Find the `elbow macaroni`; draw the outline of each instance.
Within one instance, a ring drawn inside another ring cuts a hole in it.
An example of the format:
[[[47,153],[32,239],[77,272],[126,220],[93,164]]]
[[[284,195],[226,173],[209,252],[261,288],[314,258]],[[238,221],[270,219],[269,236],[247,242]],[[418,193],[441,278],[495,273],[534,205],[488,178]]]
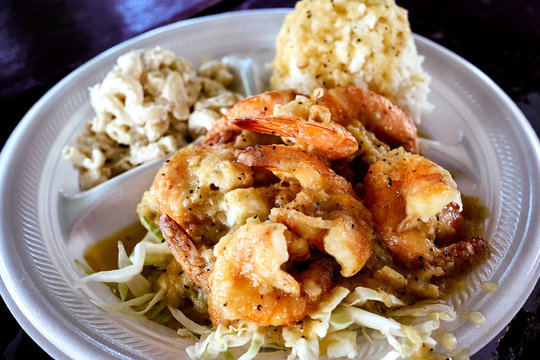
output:
[[[229,90],[233,77],[231,69],[219,61],[209,60],[202,62],[197,70],[185,59],[178,57],[171,51],[157,47],[152,49],[132,51],[119,57],[115,66],[106,76],[103,81],[90,89],[90,102],[96,114],[88,123],[86,132],[79,136],[75,145],[64,147],[63,156],[72,163],[79,173],[79,187],[83,190],[91,188],[113,177],[138,165],[167,155],[186,145],[189,141],[203,135],[221,116],[231,106],[241,100],[241,96]]]

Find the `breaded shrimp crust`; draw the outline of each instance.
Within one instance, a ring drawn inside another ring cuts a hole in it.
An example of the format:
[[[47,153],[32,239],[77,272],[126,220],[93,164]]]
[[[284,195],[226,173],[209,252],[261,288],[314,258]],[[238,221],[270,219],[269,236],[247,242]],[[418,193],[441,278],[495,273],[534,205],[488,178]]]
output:
[[[373,164],[369,169],[364,181],[365,201],[373,216],[377,232],[381,237],[386,247],[398,262],[407,267],[440,267],[446,276],[465,271],[487,255],[487,242],[481,238],[461,239],[458,233],[462,207],[461,195],[455,182],[448,171],[421,156],[408,153],[401,148],[393,150]]]

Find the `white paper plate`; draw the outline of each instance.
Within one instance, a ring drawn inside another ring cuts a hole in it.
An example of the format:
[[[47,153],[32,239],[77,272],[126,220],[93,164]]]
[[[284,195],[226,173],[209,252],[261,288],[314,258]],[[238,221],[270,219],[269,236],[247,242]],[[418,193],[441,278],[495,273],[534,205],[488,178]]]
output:
[[[2,296],[17,319],[32,338],[55,358],[182,358],[187,341],[177,338],[173,331],[137,318],[107,314],[90,304],[89,297],[105,299],[111,296],[107,288],[98,284],[85,291],[74,289],[73,283],[82,275],[73,260],[82,258],[83,249],[90,243],[123,227],[135,220],[134,206],[117,207],[114,198],[107,199],[109,210],[97,213],[88,208],[87,216],[68,231],[62,230],[63,217],[67,215],[59,196],[60,189],[76,193],[76,173],[61,156],[61,148],[74,140],[92,114],[87,88],[100,81],[113,66],[117,57],[131,49],[163,46],[195,63],[204,58],[236,54],[252,56],[262,72],[264,63],[272,58],[275,38],[287,10],[267,10],[234,13],[185,21],[155,30],[114,47],[73,72],[45,95],[26,115],[5,145],[0,158],[0,263]],[[423,130],[443,144],[429,149],[427,154],[457,173],[459,185],[463,193],[479,197],[491,210],[486,236],[494,248],[492,258],[470,276],[471,285],[467,291],[455,294],[449,300],[459,313],[475,309],[485,315],[487,324],[479,328],[464,320],[458,320],[447,328],[455,332],[460,346],[474,353],[498,333],[521,307],[534,287],[539,275],[539,194],[540,165],[538,139],[519,109],[493,82],[472,65],[445,49],[421,37],[416,37],[417,47],[425,59],[424,67],[433,77],[430,100],[437,107],[424,121]],[[488,280],[500,284],[497,293],[485,294],[479,285]],[[381,353],[380,345],[365,349],[364,355]],[[117,191],[132,191],[135,205],[141,193],[122,187]]]

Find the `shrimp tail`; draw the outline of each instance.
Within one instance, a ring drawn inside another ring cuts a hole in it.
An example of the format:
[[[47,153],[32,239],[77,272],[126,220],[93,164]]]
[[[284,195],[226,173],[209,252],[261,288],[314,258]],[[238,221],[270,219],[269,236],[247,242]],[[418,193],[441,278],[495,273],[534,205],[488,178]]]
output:
[[[242,129],[234,124],[231,120],[247,116],[258,116],[262,117],[272,115],[275,105],[283,105],[293,100],[298,93],[293,90],[283,90],[281,91],[270,91],[262,94],[249,97],[239,102],[229,109],[225,115],[211,128],[201,141],[202,144],[221,144],[233,141],[241,133]]]
[[[224,116],[219,119],[211,129],[206,134],[201,141],[201,145],[224,144],[233,141],[238,134],[243,130],[233,124]]]
[[[200,288],[208,289],[208,278],[211,271],[211,267],[200,255],[196,246],[187,232],[175,221],[166,214],[162,214],[160,218],[159,226],[171,252],[187,274]]]
[[[434,260],[435,265],[439,266],[444,269],[446,277],[452,276],[471,268],[471,267],[487,257],[489,253],[488,248],[488,244],[486,240],[478,237],[462,240],[441,248],[439,248],[439,255]]]
[[[281,136],[296,137],[300,134],[301,130],[299,124],[305,120],[295,117],[279,116],[257,117],[250,116],[232,119],[232,123],[241,128],[257,132]]]
[[[323,160],[314,154],[304,151],[300,149],[284,145],[255,145],[247,148],[240,153],[238,157],[238,162],[244,165],[254,167],[264,167],[272,171],[285,172],[294,176],[300,183],[304,187],[309,187],[317,184],[331,193],[346,193],[352,197],[357,198],[356,194],[347,180],[342,177],[337,175]]]
[[[343,158],[355,153],[358,149],[358,144],[355,138],[341,125],[334,123],[329,123],[325,124],[314,121],[308,121],[298,117],[290,116],[269,116],[267,117],[244,117],[231,120],[234,125],[243,129],[261,133],[294,138],[309,146],[329,160],[333,160]]]

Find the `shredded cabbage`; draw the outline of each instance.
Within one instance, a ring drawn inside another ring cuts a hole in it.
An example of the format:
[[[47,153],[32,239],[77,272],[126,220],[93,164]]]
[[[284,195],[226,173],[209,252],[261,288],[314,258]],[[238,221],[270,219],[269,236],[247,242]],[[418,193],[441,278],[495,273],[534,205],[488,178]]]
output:
[[[140,223],[148,230],[148,232],[147,236],[151,237],[155,239],[155,242],[161,242],[164,238],[159,227],[159,225],[151,221],[146,217],[144,216],[140,216],[139,219],[140,219]]]
[[[320,353],[320,348],[325,348],[328,358],[348,357],[353,358],[357,356],[359,352],[357,336],[365,337],[367,341],[371,342],[373,338],[385,338],[393,349],[386,355],[384,359],[405,359],[414,356],[421,348],[423,344],[436,345],[433,334],[440,326],[440,320],[451,321],[455,320],[456,314],[450,306],[440,303],[419,303],[412,306],[407,306],[398,298],[385,292],[362,287],[358,287],[344,298],[344,288],[337,288],[327,303],[334,306],[324,306],[301,325],[283,329],[283,336],[286,346],[292,350],[289,359],[297,358],[303,360],[319,359]],[[381,314],[361,308],[369,301],[375,301],[383,304],[388,309]],[[414,322],[407,325],[412,317]],[[325,314],[325,316],[316,316],[320,314]]]
[[[349,330],[341,330],[328,334],[325,341],[329,342],[326,351],[328,358],[338,358],[347,357],[353,359],[357,357],[358,353],[356,344],[356,340],[357,332]]]
[[[145,277],[140,274],[136,274],[129,280],[123,283],[136,298],[150,292],[152,288],[151,283]],[[120,269],[133,265],[127,254],[122,242],[120,240],[118,243],[118,265],[119,269]],[[125,298],[125,295],[122,297]]]
[[[166,293],[166,289],[161,289],[156,293],[148,293],[136,298],[129,300],[116,303],[98,301],[94,299],[91,300],[94,304],[109,312],[117,312],[122,313],[128,315],[143,315],[149,311],[155,305],[161,300],[163,299]],[[140,307],[145,306],[142,310],[136,311],[132,309],[135,307]]]
[[[126,283],[132,279],[142,271],[144,265],[155,265],[157,260],[159,264],[166,257],[170,258],[171,255],[166,243],[155,243],[148,241],[140,241],[135,247],[132,254],[129,258],[132,264],[118,269],[94,273],[79,279],[75,286],[80,287],[85,283],[90,281]]]
[[[239,322],[239,324],[235,326],[231,326],[227,327],[219,324],[216,330],[201,337],[200,341],[187,348],[186,351],[191,358],[204,360],[215,359],[227,351],[231,348],[244,346],[255,339],[255,334],[262,332],[261,328],[253,324],[246,322]],[[247,356],[251,355],[256,356],[253,352],[248,355],[242,360],[247,360]],[[260,335],[257,335],[256,339],[260,342]]]
[[[158,265],[166,263],[165,259],[170,259],[171,255],[166,243],[164,242],[156,242],[154,237],[145,236],[135,247],[131,255],[127,255],[125,248],[122,242],[118,241],[118,269],[91,273],[77,281],[75,287],[81,288],[85,283],[93,281],[107,283],[118,283],[117,289],[120,297],[119,301],[101,301],[94,299],[91,300],[94,304],[107,311],[141,316],[146,314],[164,298],[166,293],[166,289],[161,289],[156,293],[152,293],[152,285],[150,281],[144,277],[141,273],[145,265]],[[132,299],[126,301],[128,290],[133,295]],[[133,310],[136,308],[140,310]]]
[[[248,321],[242,321],[230,326],[220,325],[214,329],[199,325],[183,314],[181,310],[161,304],[167,291],[163,288],[156,293],[152,292],[152,284],[140,273],[145,265],[164,265],[172,257],[167,246],[150,228],[146,237],[134,247],[132,254],[128,256],[122,243],[118,243],[118,269],[90,274],[79,280],[76,285],[80,287],[90,281],[118,283],[119,301],[106,302],[93,300],[96,305],[108,311],[134,315],[144,315],[152,319],[165,310],[183,326],[176,333],[182,337],[191,337],[199,340],[185,350],[192,359],[210,360],[223,356],[228,359],[234,359],[233,353],[242,353],[238,360],[249,360],[260,354],[262,348],[273,348],[289,350],[288,359],[314,360],[325,354],[330,358],[354,358],[361,354],[360,348],[376,340],[386,339],[392,350],[384,356],[385,360],[410,358],[419,352],[423,344],[435,346],[434,332],[439,329],[442,321],[454,321],[457,315],[451,307],[440,302],[422,302],[408,307],[403,301],[391,294],[363,287],[356,287],[353,291],[337,286],[309,318],[294,326],[281,328],[282,343],[274,343],[275,337],[266,335],[276,329],[263,327]],[[126,300],[128,292],[134,295],[132,299]]]
[[[383,291],[379,291],[364,287],[358,287],[346,298],[346,302],[353,305],[363,306],[367,301],[372,300],[382,302],[385,306],[389,308],[397,306],[405,306],[406,304],[394,295],[387,293]]]
[[[188,330],[196,334],[201,335],[209,334],[212,331],[206,327],[200,325],[196,323],[183,314],[181,310],[168,306],[169,310],[175,319]]]

